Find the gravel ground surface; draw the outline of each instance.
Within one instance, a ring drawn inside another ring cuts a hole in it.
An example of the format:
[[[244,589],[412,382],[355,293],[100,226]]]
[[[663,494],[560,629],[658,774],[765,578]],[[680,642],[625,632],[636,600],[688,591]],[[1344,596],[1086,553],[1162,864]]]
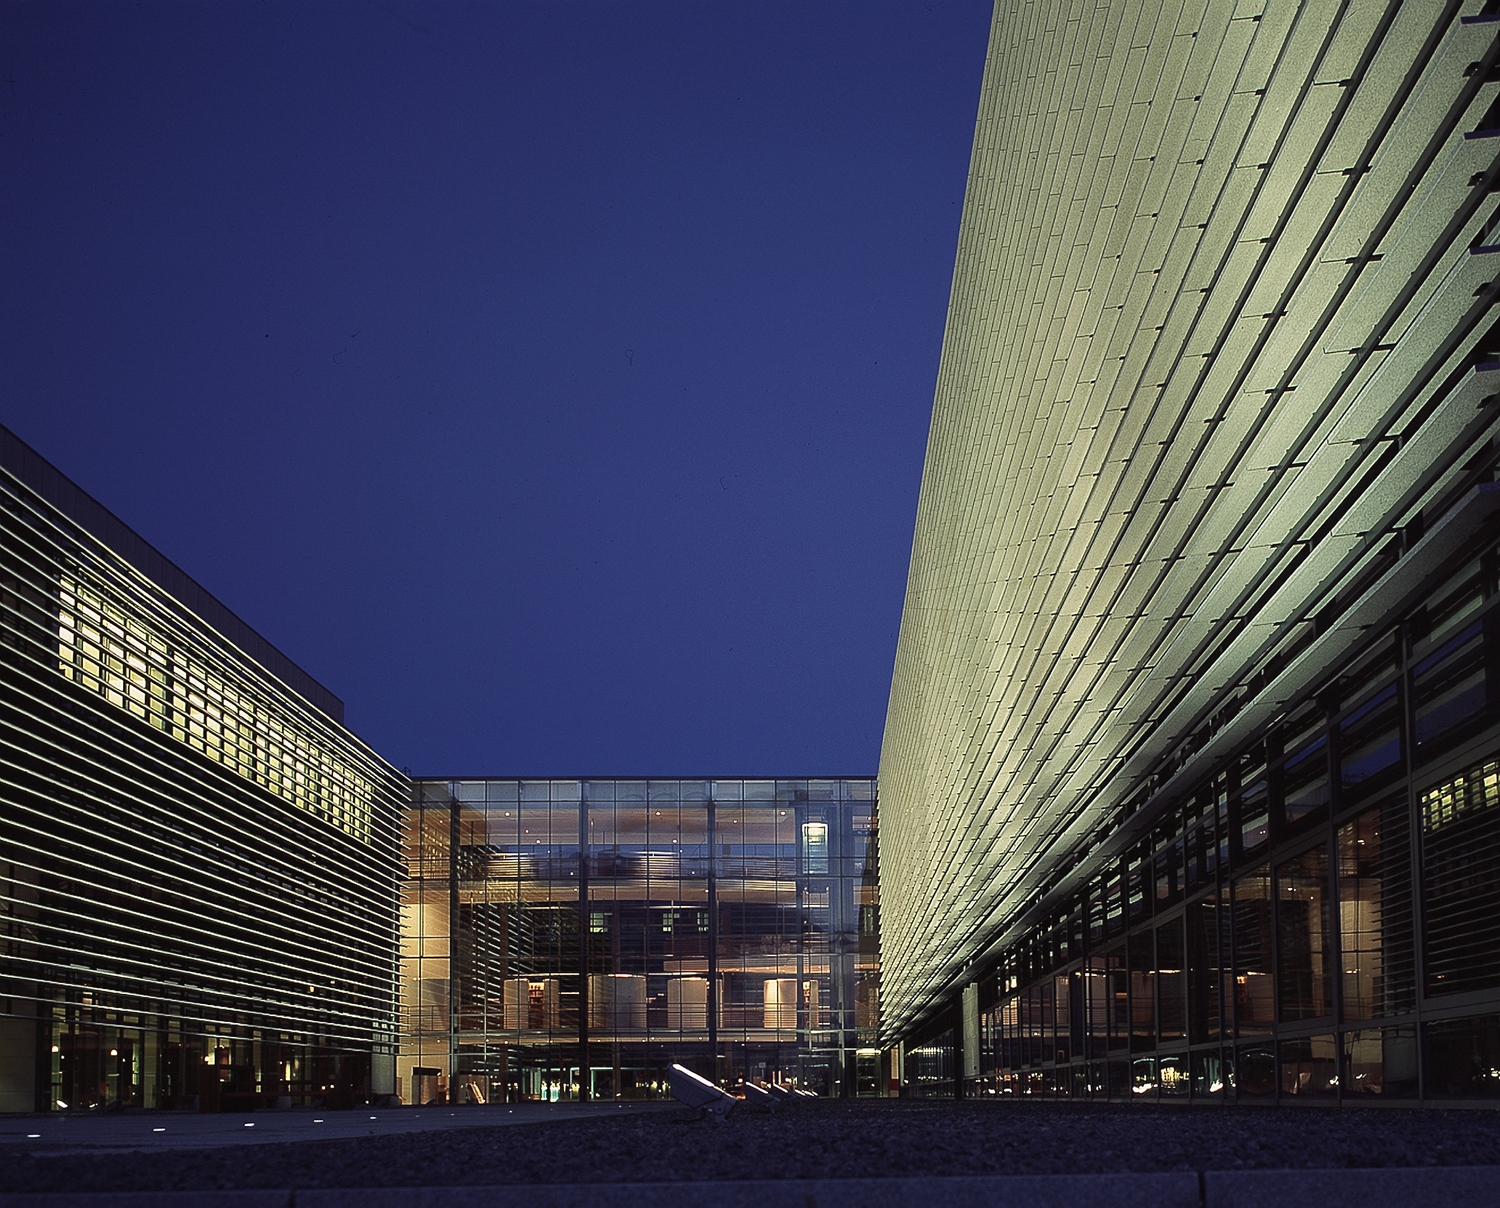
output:
[[[715,1124],[684,1108],[615,1118],[198,1151],[37,1157],[0,1146],[7,1191],[98,1191],[411,1186],[796,1178],[832,1178],[1364,1166],[1500,1165],[1500,1111],[1409,1111],[1171,1108],[1002,1102],[809,1102],[770,1116],[739,1108],[725,1124]]]

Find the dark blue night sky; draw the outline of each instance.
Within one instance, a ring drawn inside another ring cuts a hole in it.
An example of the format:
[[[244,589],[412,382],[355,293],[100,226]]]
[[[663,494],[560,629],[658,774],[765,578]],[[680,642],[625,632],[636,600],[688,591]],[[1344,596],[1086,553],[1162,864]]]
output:
[[[987,3],[440,5],[257,0],[235,4],[4,4],[0,16],[0,418],[346,701],[350,726],[393,762],[424,774],[871,774],[877,761],[989,22]]]

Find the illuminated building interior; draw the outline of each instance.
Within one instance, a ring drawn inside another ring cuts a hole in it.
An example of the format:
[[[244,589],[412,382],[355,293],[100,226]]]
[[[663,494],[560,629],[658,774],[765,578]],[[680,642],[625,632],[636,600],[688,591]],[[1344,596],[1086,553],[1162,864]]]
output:
[[[402,1044],[398,1071],[403,1097],[412,1102],[665,1097],[667,1065],[678,1061],[726,1085],[742,1080],[781,1081],[837,1096],[878,1093],[874,782],[870,780],[417,780],[403,829],[408,874],[403,902]]]

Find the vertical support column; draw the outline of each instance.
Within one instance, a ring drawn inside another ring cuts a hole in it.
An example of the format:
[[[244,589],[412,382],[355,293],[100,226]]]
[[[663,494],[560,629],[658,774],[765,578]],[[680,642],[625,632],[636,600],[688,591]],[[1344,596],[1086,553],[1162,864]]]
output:
[[[719,1061],[718,1042],[718,1028],[720,991],[718,969],[719,927],[717,893],[717,854],[716,803],[711,792],[707,804],[707,832],[708,854],[707,883],[708,908],[707,997],[707,1031],[714,1078],[718,1080]]]
[[[960,1026],[956,1039],[955,1052],[956,1080],[961,1089],[960,1098],[965,1081],[979,1079],[981,1071],[979,1017],[979,982],[971,982],[963,987],[961,998]]]
[[[1341,711],[1343,703],[1330,688],[1321,697],[1326,738],[1325,751],[1328,782],[1327,818],[1323,828],[1328,856],[1324,889],[1327,947],[1323,958],[1332,971],[1330,978],[1330,1007],[1335,1024],[1335,1063],[1339,1099],[1344,1101],[1349,1091],[1343,1056],[1343,1035],[1337,1031],[1337,1024],[1344,1019],[1343,932],[1339,890],[1340,870],[1337,820],[1342,808],[1342,751],[1339,726],[1331,720]]]
[[[950,1025],[952,1032],[952,1054],[953,1098],[959,1100],[964,1098],[963,1059],[964,1015],[964,995],[962,991],[954,1001],[949,1010]]]
[[[579,920],[578,1058],[579,1062],[579,1102],[588,1102],[591,1096],[591,1075],[589,1021],[589,987],[590,919],[588,876],[588,795],[586,790],[579,793],[578,846]]]
[[[38,1112],[51,1112],[54,1108],[52,1079],[53,1063],[51,1049],[55,1032],[53,1021],[53,1009],[45,1001],[36,1005],[34,1105],[31,1110]]]
[[[795,937],[796,965],[796,988],[792,1018],[796,1048],[797,1072],[798,1083],[805,1088],[807,1080],[807,1063],[814,1020],[805,1000],[806,972],[806,940],[810,913],[809,896],[810,892],[809,865],[803,841],[801,826],[806,816],[806,806],[800,807],[793,803],[793,832],[796,855],[796,874],[795,885],[797,909],[796,916],[797,933]]]
[[[1423,849],[1424,843],[1418,786],[1415,705],[1410,663],[1411,635],[1408,621],[1403,621],[1397,628],[1398,691],[1400,696],[1403,727],[1403,752],[1406,763],[1409,887],[1412,915],[1415,1051],[1418,1103],[1426,1101],[1426,1038],[1423,1023],[1423,1008],[1426,994]]]
[[[160,1020],[154,1020],[157,1026],[149,1026],[144,1030],[141,1059],[141,1082],[142,1090],[140,1106],[150,1109],[160,1107],[158,1083],[161,1047]],[[286,1092],[282,1086],[278,1091],[278,1096]]]
[[[459,878],[460,820],[460,803],[450,783],[449,794],[448,925],[448,1012],[449,1016],[447,1065],[446,1076],[450,1096],[456,1086],[460,995],[459,956],[458,934],[460,911]]]

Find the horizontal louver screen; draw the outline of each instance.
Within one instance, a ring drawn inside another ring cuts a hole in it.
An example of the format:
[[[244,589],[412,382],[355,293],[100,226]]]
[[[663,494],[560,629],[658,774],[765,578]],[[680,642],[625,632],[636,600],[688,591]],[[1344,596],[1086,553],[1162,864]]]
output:
[[[1491,761],[1475,766],[1423,792],[1420,813],[1423,836],[1422,868],[1425,920],[1426,990],[1429,995],[1471,991],[1500,985],[1500,762]]]

